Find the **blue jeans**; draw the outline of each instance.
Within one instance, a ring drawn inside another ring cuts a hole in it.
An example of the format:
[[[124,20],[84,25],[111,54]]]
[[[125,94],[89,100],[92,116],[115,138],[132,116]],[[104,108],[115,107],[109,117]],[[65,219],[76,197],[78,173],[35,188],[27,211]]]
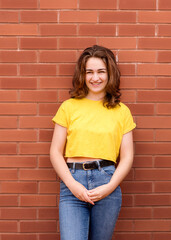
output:
[[[89,203],[81,201],[75,197],[61,180],[60,189],[59,217],[60,224],[60,228],[61,240],[111,240],[116,222],[120,211],[122,201],[122,197],[121,190],[119,186],[109,195],[105,198],[99,201],[95,202],[95,206]],[[109,182],[115,170],[114,164],[106,167],[90,170],[82,170],[70,169],[71,174],[74,178],[88,189],[92,189]]]

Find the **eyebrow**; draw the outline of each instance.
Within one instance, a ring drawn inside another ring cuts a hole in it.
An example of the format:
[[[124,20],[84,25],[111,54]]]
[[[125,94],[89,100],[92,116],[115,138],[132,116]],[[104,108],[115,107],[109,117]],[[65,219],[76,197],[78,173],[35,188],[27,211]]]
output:
[[[106,70],[106,68],[100,68],[102,69],[97,69],[98,71],[101,70]],[[86,69],[86,71],[92,71],[94,69]]]

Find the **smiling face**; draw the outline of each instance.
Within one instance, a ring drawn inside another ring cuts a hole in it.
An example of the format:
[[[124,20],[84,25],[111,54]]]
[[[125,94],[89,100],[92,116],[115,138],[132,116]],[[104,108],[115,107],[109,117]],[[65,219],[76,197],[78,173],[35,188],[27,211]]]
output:
[[[108,81],[108,74],[105,63],[103,62],[101,58],[98,58],[92,57],[90,58],[89,58],[86,64],[86,84],[89,90],[88,93],[87,98],[89,98],[93,100],[97,100],[102,99],[105,95],[106,94],[105,89],[106,86]]]

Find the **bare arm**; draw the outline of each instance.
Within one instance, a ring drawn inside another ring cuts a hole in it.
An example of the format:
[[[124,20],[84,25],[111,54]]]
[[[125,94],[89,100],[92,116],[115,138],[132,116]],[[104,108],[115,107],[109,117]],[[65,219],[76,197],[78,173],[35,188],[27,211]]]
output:
[[[91,202],[89,203],[94,204],[92,200],[91,201],[87,193],[88,191],[84,186],[75,180],[72,176],[70,172],[63,156],[64,149],[66,141],[67,135],[67,128],[61,126],[57,124],[55,124],[55,127],[51,145],[50,152],[50,159],[53,166],[56,172],[60,178],[66,185],[75,196],[79,199],[86,202]]]
[[[94,201],[94,202],[99,200],[107,196],[116,189],[116,188],[123,180],[126,177],[130,170],[133,162],[133,142],[132,131],[123,135],[120,151],[120,160],[119,164],[114,173],[109,183],[101,186],[90,191],[89,192],[90,199]]]

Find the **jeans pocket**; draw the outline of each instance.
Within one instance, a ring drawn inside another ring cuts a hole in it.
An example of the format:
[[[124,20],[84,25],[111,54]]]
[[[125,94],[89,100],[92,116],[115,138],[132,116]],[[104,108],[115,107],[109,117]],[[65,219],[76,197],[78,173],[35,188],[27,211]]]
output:
[[[109,166],[108,166],[101,168],[101,171],[107,176],[112,177],[112,176],[115,171],[115,166],[113,165]]]

